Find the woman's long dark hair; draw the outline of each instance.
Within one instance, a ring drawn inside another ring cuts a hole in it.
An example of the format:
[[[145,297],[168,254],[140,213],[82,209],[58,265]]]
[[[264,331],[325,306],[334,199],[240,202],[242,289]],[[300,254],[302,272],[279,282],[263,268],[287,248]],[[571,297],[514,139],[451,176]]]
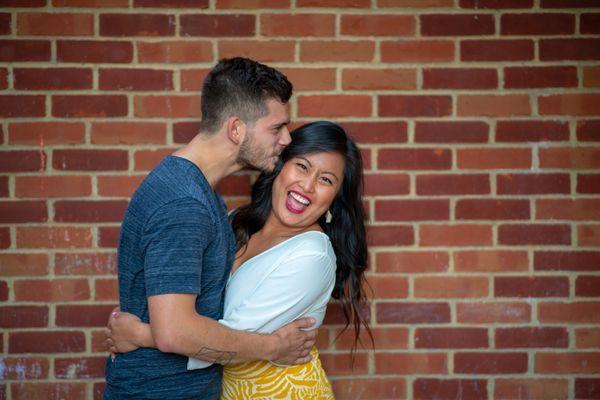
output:
[[[251,203],[238,209],[231,220],[236,237],[238,249],[246,245],[250,237],[264,226],[272,208],[271,199],[273,183],[286,161],[294,157],[313,153],[332,152],[341,154],[345,159],[344,175],[342,185],[331,206],[332,222],[326,224],[324,215],[317,220],[321,228],[328,236],[335,252],[337,261],[336,279],[332,297],[340,302],[346,320],[345,331],[352,322],[354,330],[354,343],[352,347],[352,355],[360,340],[361,324],[365,327],[372,341],[372,335],[361,309],[367,300],[362,284],[368,257],[364,221],[364,212],[361,198],[363,187],[362,160],[360,152],[355,144],[339,125],[326,121],[319,121],[303,125],[291,132],[292,141],[282,153],[272,173],[262,173],[252,187]]]

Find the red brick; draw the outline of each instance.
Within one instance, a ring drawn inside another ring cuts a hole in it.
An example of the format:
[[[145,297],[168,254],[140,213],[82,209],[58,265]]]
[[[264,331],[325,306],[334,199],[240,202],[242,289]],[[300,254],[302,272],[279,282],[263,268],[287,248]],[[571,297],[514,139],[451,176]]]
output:
[[[393,299],[408,298],[408,278],[400,276],[388,275],[383,276],[381,275],[369,275],[367,278],[368,283],[374,294],[373,297],[380,299]]]
[[[346,379],[338,379],[331,381],[332,389],[336,398],[345,399],[354,399],[362,397],[367,398],[389,398],[400,399],[406,398],[406,379],[397,377],[387,377],[359,378],[354,377]]]
[[[421,246],[490,246],[492,243],[492,231],[491,226],[487,225],[461,224],[463,225],[427,225],[425,224],[420,226],[419,235],[419,242]]]
[[[528,357],[527,353],[455,353],[454,358],[455,366],[454,373],[482,374],[514,374],[527,372]]]
[[[452,113],[452,101],[451,97],[442,95],[436,96],[430,95],[426,96],[420,95],[379,95],[379,100],[378,115],[384,117],[424,117],[447,116]]]
[[[484,400],[488,398],[487,387],[487,380],[463,379],[445,379],[423,378],[418,378],[414,380],[413,389],[413,395],[415,400],[428,400],[434,398],[447,400],[463,398],[465,399]]]
[[[129,6],[129,0],[52,0],[53,7],[96,7],[100,8],[105,7],[115,8],[119,7],[121,8],[125,8]]]
[[[530,219],[530,207],[529,200],[499,200],[477,199],[459,199],[456,204],[455,215],[457,220],[498,220],[507,219],[511,220],[516,219]]]
[[[497,122],[496,133],[496,142],[521,142],[544,141],[564,141],[569,140],[569,127],[567,122],[555,121],[537,121],[533,120],[529,121],[515,121],[506,120]]]
[[[11,123],[9,126],[9,143],[19,145],[31,145],[43,147],[44,145],[63,144],[80,144],[85,142],[85,124],[78,122],[74,123],[68,122],[39,122],[27,122]]]
[[[58,40],[56,45],[57,47],[57,61],[61,62],[90,63],[130,63],[133,59],[133,46],[131,42],[121,41],[93,41],[89,40],[79,41],[64,41]]]
[[[179,122],[173,124],[173,143],[187,143],[191,140],[198,134],[200,127],[200,122]]]
[[[109,314],[116,305],[112,304],[110,305],[56,305],[56,326],[97,327],[105,327]]]
[[[109,300],[112,301],[119,301],[118,283],[116,279],[96,279],[95,282],[95,296],[94,300],[101,301]]]
[[[381,62],[388,62],[421,63],[424,62],[447,62],[455,60],[454,51],[454,42],[446,40],[403,40],[399,41],[385,41],[381,42]]]
[[[600,87],[600,67],[583,67],[583,87]]]
[[[176,149],[163,149],[159,150],[139,150],[135,152],[134,170],[139,171],[149,171],[153,169],[163,158],[171,154]]]
[[[420,16],[421,35],[426,36],[452,36],[489,35],[495,33],[495,20],[493,15],[489,14],[459,14],[455,15],[447,14],[428,14]]]
[[[38,40],[0,40],[0,62],[33,61],[50,61],[51,53],[51,48],[50,41]]]
[[[567,303],[547,302],[538,304],[538,320],[542,323],[579,323],[596,324],[600,322],[600,315],[597,311],[600,306],[600,302],[593,302],[587,301],[585,302],[575,302]]]
[[[375,219],[379,221],[423,221],[440,220],[445,221],[449,220],[450,214],[450,203],[446,198],[441,200],[379,200],[375,202]]]
[[[396,195],[409,194],[410,190],[410,177],[406,174],[384,174],[378,173],[376,174],[366,174],[364,177],[365,181],[364,194],[368,196],[383,195]]]
[[[260,32],[262,36],[271,37],[279,37],[284,36],[301,37],[312,36],[316,37],[331,36],[335,36],[335,20],[336,18],[334,14],[262,14],[260,17]]]
[[[377,323],[409,324],[428,323],[450,323],[450,309],[448,303],[432,303],[420,302],[416,303],[402,302],[386,302],[376,304],[376,313]]]
[[[115,275],[117,271],[117,258],[116,253],[111,252],[105,253],[58,253],[55,257],[55,273],[58,275]]]
[[[204,9],[209,7],[209,0],[134,0],[134,7],[152,7],[159,8],[157,7],[166,8],[204,8]]]
[[[541,220],[546,219],[569,220],[577,220],[581,221],[590,220],[600,220],[600,199],[576,199],[572,200],[566,199],[539,199],[536,203],[537,212],[536,219]]]
[[[75,352],[81,352],[85,351],[86,341],[84,333],[79,331],[32,331],[28,332],[10,332],[8,339],[8,353],[52,353]],[[37,397],[28,397],[32,399]]]
[[[413,226],[391,226],[387,225],[385,226],[369,226],[367,229],[367,241],[370,246],[404,246],[411,245],[415,243]]]
[[[497,190],[498,194],[544,194],[559,193],[566,194],[570,193],[570,176],[567,174],[499,174],[497,177]]]
[[[585,120],[581,121],[577,121],[577,139],[580,141],[600,141],[600,120]]]
[[[180,36],[196,36],[219,37],[223,36],[246,37],[255,35],[255,29],[256,19],[255,15],[241,14],[213,15],[203,14],[205,15],[184,15],[180,16]]]
[[[104,377],[104,372],[106,360],[106,357],[87,357],[83,358],[56,358],[54,361],[54,373],[56,378],[63,379],[79,379],[102,378]]]
[[[215,190],[219,193],[224,196],[250,196],[250,175],[244,174],[237,174],[226,177],[219,182]]]
[[[19,227],[16,232],[16,243],[18,248],[86,248],[91,247],[92,241],[91,228],[71,227]]]
[[[354,68],[352,69],[344,69],[342,73],[342,86],[344,90],[409,90],[416,89],[416,80],[417,78],[415,69],[374,69]]]
[[[0,68],[0,89],[2,89],[3,90],[8,88],[8,70],[5,68]]]
[[[534,254],[534,267],[536,271],[550,271],[554,270],[559,271],[596,271],[600,270],[600,252],[590,251],[536,251]]]
[[[368,0],[297,0],[297,7],[337,7],[360,8],[366,8],[370,7],[371,2]]]
[[[592,352],[584,353],[535,353],[535,366],[534,371],[538,374],[596,374],[600,373],[600,353]]]
[[[366,122],[340,122],[341,126],[346,130],[347,134],[359,143],[391,143],[389,142],[399,143],[407,141],[407,123],[404,121],[394,121]]]
[[[437,170],[450,169],[452,162],[452,154],[450,150],[441,148],[433,149],[386,149],[378,150],[378,165],[380,169],[388,170],[392,169],[409,170]]]
[[[404,15],[341,15],[341,35],[362,36],[412,36],[415,34],[416,22],[414,16]]]
[[[594,378],[575,378],[575,395],[577,399],[585,399],[583,398],[591,399],[595,399],[600,398],[600,379]]]
[[[166,144],[166,127],[164,123],[158,122],[94,122],[91,127],[91,143],[95,144],[110,145],[126,144],[126,145],[149,144]]]
[[[432,299],[439,298],[479,298],[488,296],[488,280],[484,277],[451,277],[446,276],[442,277],[416,277],[413,279],[414,283],[414,298],[428,298]]]
[[[142,118],[196,118],[200,117],[200,96],[198,94],[185,96],[170,95],[146,96],[135,96],[134,101],[134,116]]]
[[[415,348],[432,349],[454,349],[477,348],[488,348],[488,330],[484,328],[416,328],[414,335]]]
[[[102,201],[58,201],[54,203],[55,214],[54,219],[59,222],[120,222],[128,205],[128,201],[116,200],[106,200]]]
[[[45,399],[59,400],[57,399],[82,399],[86,397],[87,391],[85,383],[72,383],[36,382],[29,382],[27,383],[11,383],[11,389],[14,400]]]
[[[336,325],[345,326],[346,322],[341,306],[337,303],[330,303],[327,308],[327,313],[324,322],[325,325]],[[370,322],[371,319],[370,314],[370,305],[365,303],[360,309],[360,313],[366,322]]]
[[[580,15],[580,32],[584,34],[600,34],[600,13],[585,13]]]
[[[48,359],[28,357],[8,357],[3,359],[3,373],[0,374],[0,379],[12,380],[39,379],[43,379],[48,377],[49,364]]]
[[[8,227],[4,227],[0,228],[0,249],[5,249],[11,246],[11,238],[10,231]]]
[[[380,7],[396,7],[417,8],[421,8],[444,7],[446,8],[451,7],[455,4],[453,0],[377,0],[377,5]]]
[[[517,399],[521,400],[532,399],[545,399],[549,398],[566,400],[568,396],[569,387],[567,379],[522,379],[508,378],[506,379],[496,379],[494,399],[501,400],[513,400]]]
[[[420,375],[425,374],[448,374],[448,364],[447,355],[442,353],[385,353],[379,352],[375,354],[375,370],[376,374],[392,374],[409,375],[416,374]]]
[[[460,59],[463,61],[524,61],[533,60],[534,54],[534,43],[530,40],[515,40],[493,39],[487,40],[467,40],[461,41],[460,48]]]
[[[0,172],[26,172],[43,171],[46,167],[46,155],[44,151],[11,151],[0,151]]]
[[[101,36],[173,36],[175,32],[176,19],[174,15],[152,14],[101,14],[99,17],[99,31]]]
[[[44,7],[46,4],[46,0],[6,0],[1,4],[5,7]]]
[[[600,225],[579,225],[578,228],[578,246],[596,246],[600,247]]]
[[[571,244],[571,230],[569,225],[537,225],[501,225],[498,229],[498,243],[504,245],[558,245],[562,244],[567,245]]]
[[[371,115],[371,107],[372,101],[371,96],[361,95],[313,95],[309,96],[299,96],[297,99],[298,109],[297,113],[299,117],[367,117]]]
[[[128,103],[126,95],[56,95],[52,97],[52,115],[55,117],[78,118],[93,118],[122,117],[127,116],[128,110]]]
[[[568,94],[544,96],[540,96],[538,99],[538,106],[540,115],[563,115],[588,116],[600,115],[600,94],[595,94],[590,93],[586,94]]]
[[[44,95],[0,95],[0,117],[7,118],[41,117],[45,117],[46,113],[45,104],[46,98]]]
[[[531,8],[533,4],[533,0],[459,0],[460,7],[465,8],[488,9],[508,9],[515,8],[513,9]]]
[[[99,89],[104,90],[139,91],[164,91],[173,89],[173,72],[169,70],[143,69],[119,69],[115,68],[105,69],[101,68],[99,71]]]
[[[267,41],[253,40],[220,40],[218,43],[218,49],[219,59],[224,58],[229,58],[239,56],[251,58],[260,62],[266,63],[277,62],[293,62],[295,58],[295,42],[291,41],[277,40],[279,41],[271,40]],[[295,80],[290,78],[293,83],[296,90],[300,89]],[[307,75],[311,72],[307,70]]]
[[[543,168],[554,168],[577,169],[595,169],[600,168],[600,148],[566,147],[555,147],[553,148],[548,148],[540,149],[540,166]]]
[[[124,170],[128,170],[128,156],[127,151],[121,150],[82,150],[54,150],[53,155],[53,168],[59,170],[82,171],[103,171]]]
[[[211,42],[207,41],[172,41],[148,42],[138,41],[136,45],[138,53],[138,61],[141,63],[186,63],[209,62],[213,61],[213,46]]]
[[[0,13],[0,35],[9,35],[11,32],[11,14],[9,13]]]
[[[257,9],[272,8],[276,9],[283,8],[290,8],[290,0],[217,0],[216,5],[216,9]]]
[[[9,297],[9,290],[7,282],[4,281],[0,281],[0,301],[8,301]],[[1,351],[1,347],[0,345],[0,349]]]
[[[600,297],[600,277],[596,276],[591,276],[581,275],[577,277],[575,284],[575,295],[579,297]]]
[[[17,176],[15,179],[15,193],[17,197],[24,198],[43,198],[91,196],[91,177],[87,176],[52,176]]]
[[[44,222],[48,220],[48,216],[46,203],[42,201],[2,201],[0,204],[0,223],[7,224],[34,222]]]
[[[415,142],[420,143],[474,143],[487,142],[489,128],[487,123],[478,121],[415,121]]]
[[[592,194],[600,194],[600,174],[578,174],[577,179],[577,193]]]
[[[576,348],[580,349],[585,348],[600,348],[600,328],[580,328],[575,330],[575,338]]]
[[[9,177],[7,176],[0,176],[0,197],[9,197]]]
[[[496,272],[503,272],[524,271],[528,270],[528,254],[524,251],[490,250],[484,251],[459,251],[454,253],[454,263],[456,272],[484,272],[489,273]]]
[[[81,68],[14,68],[13,73],[14,85],[15,89],[32,90],[65,90],[92,89],[92,70]]]
[[[7,328],[21,328],[44,327],[48,326],[49,312],[48,307],[44,306],[9,306],[5,307],[0,307],[0,327]],[[15,299],[18,301],[21,299]]]
[[[118,175],[109,175],[107,176],[98,176],[98,193],[100,196],[115,197],[125,197],[130,198],[145,176],[143,175],[126,176]]]
[[[353,360],[348,352],[340,354],[320,354],[319,357],[324,369],[328,370],[333,375],[339,376],[340,375],[366,374],[368,371],[368,362],[367,355],[363,353],[361,354],[355,354],[355,359]]]
[[[400,252],[376,252],[376,268],[377,272],[418,273],[429,273],[444,272],[448,270],[449,266],[449,257],[447,252],[427,251],[429,252],[415,251],[413,252],[404,251]]]
[[[540,4],[542,8],[592,8],[599,6],[592,1],[588,0],[541,0],[541,4]]]
[[[548,13],[529,13],[525,14],[503,14],[501,17],[501,35],[566,35],[575,33],[575,15],[570,14]]]
[[[589,39],[541,39],[539,42],[539,56],[541,61],[564,60],[600,60],[600,39]]]
[[[490,189],[489,176],[486,174],[467,174],[463,175],[445,174],[436,174],[434,175],[418,175],[416,178],[416,191],[418,195],[432,196],[443,195],[481,194],[490,194]]]
[[[2,268],[0,271],[0,276],[42,276],[47,274],[49,262],[47,254],[25,253],[4,253],[0,255],[0,264]]]
[[[87,280],[83,279],[56,279],[52,280],[20,280],[14,282],[15,300],[20,301],[57,302],[63,302],[85,300],[90,299],[90,291]]]
[[[569,281],[568,277],[560,277],[538,276],[536,277],[495,277],[494,282],[495,291],[494,295],[497,297],[569,297]]]
[[[368,62],[373,61],[375,48],[375,43],[371,41],[347,41],[345,40],[331,41],[313,40],[315,41],[304,41],[300,43],[300,62],[313,62],[326,61],[330,62],[359,61]]]
[[[524,116],[531,115],[531,109],[529,95],[487,95],[459,95],[457,101],[457,115],[462,116],[489,116],[494,117],[517,116]]]
[[[423,89],[493,89],[498,87],[497,73],[495,69],[479,68],[423,68]]]
[[[532,161],[531,149],[522,148],[470,148],[468,149],[461,149],[457,150],[457,164],[459,169],[530,169]]]
[[[19,13],[17,16],[17,35],[23,35],[60,36],[92,36],[94,33],[94,16],[90,14],[54,13]]]
[[[457,320],[459,323],[472,324],[511,323],[527,323],[531,321],[531,305],[523,302],[494,302],[476,303],[472,301],[468,303],[457,303]]]
[[[561,67],[557,66],[555,67],[508,67],[504,69],[505,83],[505,88],[535,88],[558,87],[575,87],[578,85],[577,68],[573,66],[567,66]]]

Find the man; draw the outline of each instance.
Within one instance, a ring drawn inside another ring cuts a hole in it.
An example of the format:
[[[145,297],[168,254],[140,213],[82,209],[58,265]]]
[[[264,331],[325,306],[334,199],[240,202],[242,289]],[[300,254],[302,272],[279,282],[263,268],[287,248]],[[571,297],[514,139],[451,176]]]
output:
[[[129,353],[118,354],[114,361],[107,359],[105,399],[128,398],[195,399],[210,399],[219,397],[222,366],[215,364],[208,368],[187,371],[187,356],[221,364],[258,359],[270,360],[285,364],[307,362],[310,358],[308,352],[314,343],[316,333],[302,331],[314,322],[309,318],[285,326],[270,336],[231,330],[216,322],[222,315],[225,286],[235,253],[235,241],[221,197],[213,189],[221,179],[243,168],[272,170],[281,151],[291,140],[287,126],[289,122],[289,99],[293,88],[285,76],[278,71],[248,59],[236,58],[220,61],[205,79],[201,101],[202,119],[199,134],[184,147],[162,161],[148,176],[134,194],[123,220],[119,245],[119,285],[120,307],[150,323],[153,337],[158,349],[142,348]]]

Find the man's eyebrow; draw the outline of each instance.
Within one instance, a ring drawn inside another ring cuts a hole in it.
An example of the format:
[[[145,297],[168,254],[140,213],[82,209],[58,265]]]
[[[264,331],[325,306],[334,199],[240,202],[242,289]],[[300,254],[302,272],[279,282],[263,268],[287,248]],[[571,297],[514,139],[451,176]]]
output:
[[[277,128],[279,128],[289,124],[290,122],[290,120],[286,120],[286,121],[278,123],[273,124],[272,127]]]

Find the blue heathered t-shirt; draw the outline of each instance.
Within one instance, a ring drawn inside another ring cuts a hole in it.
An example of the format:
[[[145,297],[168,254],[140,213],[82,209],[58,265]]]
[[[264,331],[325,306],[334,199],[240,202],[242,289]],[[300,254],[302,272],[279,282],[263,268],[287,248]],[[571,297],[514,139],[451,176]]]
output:
[[[214,192],[197,166],[188,160],[174,156],[167,156],[143,181],[132,198],[123,220],[119,245],[118,266],[120,306],[122,310],[137,315],[144,323],[149,321],[147,297],[162,294],[191,293],[197,295],[195,306],[198,314],[217,320],[223,317],[224,289],[235,254],[235,238],[229,223],[226,207],[220,196]],[[105,399],[217,399],[220,393],[222,368],[216,365],[203,369],[187,371],[187,357],[148,348],[141,348],[132,352],[119,354],[114,362],[107,358]]]

